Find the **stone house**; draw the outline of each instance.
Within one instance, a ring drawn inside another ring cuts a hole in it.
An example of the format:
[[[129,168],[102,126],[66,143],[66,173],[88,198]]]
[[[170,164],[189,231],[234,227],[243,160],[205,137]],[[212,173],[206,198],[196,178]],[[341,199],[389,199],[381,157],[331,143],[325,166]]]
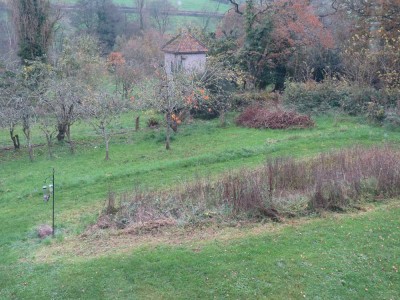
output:
[[[165,59],[165,69],[167,74],[172,74],[174,71],[183,69],[188,72],[200,72],[205,70],[206,64],[206,55],[208,50],[201,42],[188,32],[183,32],[178,35],[166,43],[161,49],[164,53]]]

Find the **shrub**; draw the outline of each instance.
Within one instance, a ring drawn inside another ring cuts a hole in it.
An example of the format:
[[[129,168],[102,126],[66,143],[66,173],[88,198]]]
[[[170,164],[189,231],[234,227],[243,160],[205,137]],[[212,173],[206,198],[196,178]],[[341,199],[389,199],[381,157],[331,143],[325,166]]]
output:
[[[281,109],[277,109],[271,110],[261,107],[253,106],[248,108],[240,114],[236,120],[236,124],[242,126],[253,128],[260,128],[258,129],[266,128],[275,129],[298,128],[306,128],[314,126],[314,123],[310,117],[305,115],[299,114],[294,111],[288,111]]]
[[[151,128],[155,128],[160,126],[160,122],[159,119],[155,118],[156,117],[152,117],[148,119],[147,122],[147,126]]]
[[[389,110],[386,112],[386,116],[384,122],[385,127],[392,130],[400,129],[400,114],[398,111],[394,110]]]
[[[360,86],[352,84],[332,78],[328,78],[320,83],[309,81],[302,83],[289,82],[286,87],[284,95],[284,104],[294,108],[299,111],[305,113],[324,113],[331,110],[338,110],[351,115],[358,115],[368,113],[368,107],[370,103],[374,103],[378,107],[383,107],[384,110],[395,106],[396,102],[400,95],[399,91],[378,90],[368,86]]]
[[[200,106],[202,107],[192,108],[190,111],[190,115],[195,118],[205,120],[210,120],[219,117],[219,112],[211,107],[205,106]]]

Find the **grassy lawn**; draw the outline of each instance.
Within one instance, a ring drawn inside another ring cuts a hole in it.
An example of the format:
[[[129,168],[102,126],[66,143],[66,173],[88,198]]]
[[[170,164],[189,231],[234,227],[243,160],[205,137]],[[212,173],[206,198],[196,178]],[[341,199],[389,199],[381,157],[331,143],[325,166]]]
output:
[[[348,299],[395,299],[399,297],[398,280],[399,254],[399,206],[394,203],[380,206],[365,214],[311,221],[304,225],[275,228],[272,224],[254,236],[243,229],[242,238],[231,238],[224,242],[211,239],[207,243],[194,240],[173,245],[161,243],[146,244],[124,253],[117,252],[101,257],[82,257],[53,252],[47,258],[36,260],[38,253],[56,246],[62,248],[96,218],[109,189],[119,192],[130,191],[136,186],[163,187],[200,176],[213,176],[243,167],[259,166],[267,157],[280,156],[308,157],[323,151],[360,144],[369,145],[400,142],[400,133],[360,123],[352,118],[343,118],[337,125],[331,117],[317,117],[317,126],[311,129],[275,131],[240,128],[232,125],[220,129],[217,121],[199,121],[183,126],[173,140],[171,152],[164,151],[163,130],[144,129],[133,133],[134,115],[124,115],[116,129],[121,133],[113,137],[111,147],[111,161],[104,162],[104,149],[101,142],[86,124],[75,124],[72,129],[72,136],[77,144],[76,154],[70,155],[66,146],[55,145],[55,159],[48,160],[45,147],[35,147],[36,160],[30,164],[25,148],[18,153],[0,150],[0,267],[0,298],[10,299],[77,298],[89,299],[112,298],[220,298],[302,298],[302,293],[313,299],[339,298]],[[41,241],[35,237],[35,226],[51,222],[51,206],[41,201],[41,186],[53,167],[56,169],[56,222],[58,233],[55,242],[48,239]],[[0,131],[0,148],[10,144],[7,131]],[[44,142],[36,128],[33,133],[36,145]],[[143,126],[148,115],[141,117]]]
[[[353,216],[329,217],[322,220],[312,220],[303,225],[275,226],[271,225],[262,227],[256,234],[250,231],[245,237],[222,241],[218,239],[205,242],[182,243],[178,245],[159,244],[153,247],[142,246],[128,253],[90,259],[71,258],[61,258],[49,263],[37,263],[28,259],[0,266],[0,298],[5,299],[208,299],[228,299],[398,299],[400,295],[399,283],[400,253],[400,205],[382,205],[370,212]]]

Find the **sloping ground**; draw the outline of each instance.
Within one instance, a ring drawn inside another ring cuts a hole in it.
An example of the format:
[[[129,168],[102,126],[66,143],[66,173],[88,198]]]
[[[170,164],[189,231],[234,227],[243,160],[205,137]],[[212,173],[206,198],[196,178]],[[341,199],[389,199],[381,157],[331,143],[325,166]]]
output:
[[[131,250],[127,249],[122,253],[112,253],[112,243],[108,254],[99,257],[95,255],[79,256],[79,249],[89,250],[87,241],[79,241],[69,248],[70,241],[56,241],[50,246],[43,246],[39,253],[39,262],[34,253],[6,268],[0,266],[0,298],[5,299],[167,299],[322,299],[396,299],[400,297],[399,275],[400,261],[400,206],[397,199],[390,203],[367,208],[367,212],[341,215],[330,214],[321,219],[297,221],[283,225],[258,225],[249,227],[228,229],[206,235],[207,230],[196,231],[191,237],[162,235],[145,237],[132,243]],[[91,246],[94,253],[106,237],[97,237]]]
[[[165,151],[163,130],[144,129],[139,132],[128,131],[134,120],[133,115],[125,115],[117,128],[127,133],[113,136],[111,147],[111,161],[104,162],[104,149],[87,124],[76,124],[73,130],[73,137],[77,143],[76,155],[69,154],[67,145],[55,145],[55,159],[49,160],[44,147],[35,148],[35,162],[29,164],[25,148],[18,152],[0,150],[0,299],[66,299],[137,298],[141,299],[204,298],[246,298],[267,296],[271,298],[301,298],[300,291],[317,298],[347,298],[396,299],[400,295],[395,282],[399,265],[399,208],[395,204],[361,215],[315,221],[300,227],[285,225],[282,229],[272,225],[251,229],[226,229],[220,233],[217,228],[205,228],[193,232],[193,239],[187,238],[188,232],[164,232],[153,239],[130,237],[125,240],[101,235],[80,239],[79,235],[95,221],[109,189],[119,192],[130,191],[141,184],[158,188],[202,176],[213,177],[229,170],[260,165],[267,157],[280,156],[303,157],[330,150],[360,144],[368,145],[399,142],[399,133],[359,123],[353,118],[344,118],[337,124],[328,117],[317,118],[315,128],[277,131],[240,128],[231,125],[225,128],[217,127],[218,122],[196,122],[181,127],[172,144],[172,152]],[[51,205],[43,204],[41,190],[43,182],[50,173],[53,166],[56,170],[56,216],[57,238],[39,241],[34,230],[39,224],[51,222]],[[0,133],[0,145],[9,145],[7,131]],[[36,127],[33,132],[35,145],[44,141]]]

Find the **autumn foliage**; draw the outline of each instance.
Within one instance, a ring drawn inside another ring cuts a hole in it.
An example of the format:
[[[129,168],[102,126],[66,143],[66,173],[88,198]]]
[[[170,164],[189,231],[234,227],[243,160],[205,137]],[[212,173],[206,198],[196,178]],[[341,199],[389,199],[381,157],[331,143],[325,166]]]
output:
[[[248,78],[255,82],[256,86],[262,89],[271,83],[275,83],[275,88],[279,90],[283,89],[283,83],[289,69],[297,69],[303,66],[305,59],[299,55],[306,55],[311,48],[327,49],[334,48],[334,40],[330,31],[326,29],[317,15],[310,1],[304,0],[291,1],[285,0],[276,1],[266,1],[261,5],[256,5],[254,1],[246,1],[246,5],[240,7],[242,14],[228,12],[216,31],[217,38],[226,42],[225,47],[229,47],[230,53],[238,58],[237,63],[249,74]],[[225,53],[229,53],[225,48],[221,47]],[[232,46],[232,40],[236,42]]]

